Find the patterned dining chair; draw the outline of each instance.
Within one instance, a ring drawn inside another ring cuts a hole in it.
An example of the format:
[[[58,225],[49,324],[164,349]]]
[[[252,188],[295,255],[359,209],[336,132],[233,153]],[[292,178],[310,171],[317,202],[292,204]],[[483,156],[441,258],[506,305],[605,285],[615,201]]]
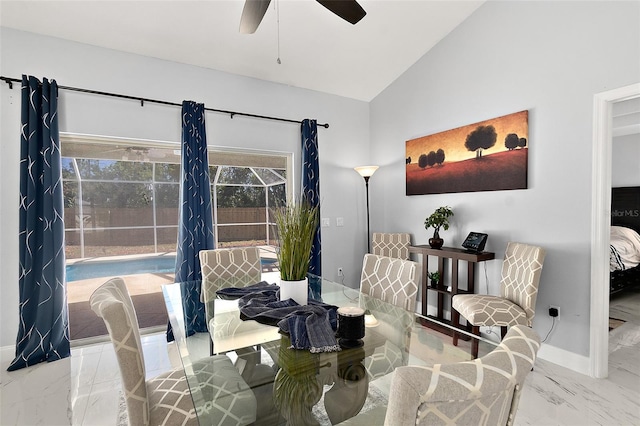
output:
[[[406,341],[416,303],[417,294],[421,279],[420,265],[413,261],[371,254],[365,254],[362,267],[360,291],[369,297],[363,298],[365,308],[383,323],[377,330],[388,337],[383,345],[375,348],[373,354],[365,359],[364,363],[371,380],[386,374],[405,362],[408,354],[402,347],[406,347]],[[380,305],[375,303],[375,299],[387,302],[390,306],[386,309],[380,309]],[[388,328],[387,334],[383,331]]]
[[[501,327],[501,336],[505,336],[508,326],[513,326],[519,324],[531,327],[534,316],[540,278],[546,252],[543,248],[521,243],[509,242],[506,249],[505,257],[502,267],[500,296],[475,294],[461,295],[454,295],[452,299],[452,320],[454,324],[459,324],[459,316],[464,317],[471,325],[473,334],[480,335],[480,326],[496,326]],[[478,340],[473,338],[472,355],[477,358],[478,352]],[[457,344],[458,335],[454,332],[453,343]]]
[[[420,270],[420,265],[413,261],[365,253],[361,275],[360,291],[364,293],[405,309],[414,313],[418,290],[421,281]]]
[[[372,254],[407,260],[409,260],[410,233],[373,233],[372,238]]]
[[[123,278],[113,278],[96,289],[90,298],[91,309],[104,321],[114,347],[120,371],[129,424],[138,426],[173,425],[246,425],[255,422],[257,407],[256,397],[228,357],[221,355],[194,361],[192,367],[200,385],[196,391],[201,393],[200,397],[207,401],[197,418],[190,390],[182,368],[172,370],[147,380],[144,358],[136,313]]]
[[[213,316],[213,302],[216,298],[216,291],[230,287],[245,287],[260,282],[262,273],[259,247],[241,247],[239,248],[231,248],[204,250],[199,251],[199,258],[201,266],[202,280],[201,297],[205,305],[205,309],[208,325]]]
[[[376,347],[363,361],[370,381],[375,380],[390,373],[399,366],[407,364],[409,356],[408,350],[410,343],[412,326],[416,323],[414,313],[403,308],[383,301],[375,297],[361,294],[359,305],[374,321],[376,334],[382,335],[385,339],[383,344]]]
[[[396,369],[392,378],[388,404],[384,424],[395,426],[434,425],[514,425],[515,418],[524,381],[534,365],[540,344],[540,339],[536,332],[529,327],[518,325],[510,328],[500,345],[488,354],[472,361],[427,366],[403,366]]]
[[[262,271],[259,247],[239,247],[205,250],[200,250],[199,255],[202,277],[201,298],[204,303],[209,333],[215,333],[214,320],[214,302],[217,297],[216,292],[221,289],[232,287],[246,287],[260,282]],[[262,353],[260,345],[236,348],[236,364],[242,372],[242,377],[251,387],[255,393],[266,392],[276,374],[270,366],[261,363]],[[272,411],[271,395],[261,398],[258,408],[259,413]],[[238,317],[229,327],[248,328],[254,327],[252,322],[241,321]],[[213,334],[210,340],[210,354],[218,353],[213,346]]]

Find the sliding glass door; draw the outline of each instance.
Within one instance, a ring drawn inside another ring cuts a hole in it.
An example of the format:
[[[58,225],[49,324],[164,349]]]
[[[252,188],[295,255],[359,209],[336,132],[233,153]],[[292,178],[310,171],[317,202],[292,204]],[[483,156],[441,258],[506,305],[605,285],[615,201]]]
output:
[[[174,280],[180,182],[180,159],[179,144],[175,144],[71,135],[62,135],[63,175],[67,269],[67,289],[72,341],[107,334],[103,324],[90,310],[88,300],[92,291],[113,275],[125,278],[137,311],[141,328],[165,327],[167,322],[160,286]],[[260,246],[265,258],[265,267],[272,267],[275,254],[271,229],[273,225],[269,209],[286,203],[290,159],[288,155],[210,149],[211,185],[216,243],[216,247],[247,246]]]

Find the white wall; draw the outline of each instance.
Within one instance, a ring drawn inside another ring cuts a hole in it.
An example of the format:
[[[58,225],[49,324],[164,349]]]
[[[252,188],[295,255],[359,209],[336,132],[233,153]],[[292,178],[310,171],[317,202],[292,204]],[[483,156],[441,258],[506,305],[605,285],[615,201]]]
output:
[[[539,290],[534,327],[543,338],[552,326],[546,310],[551,303],[561,308],[560,321],[545,343],[555,348],[556,362],[575,369],[574,362],[585,363],[589,350],[592,117],[594,94],[640,81],[640,2],[504,2],[492,1],[486,3],[375,99],[371,103],[372,161],[382,166],[371,181],[372,228],[408,231],[414,235],[415,242],[425,244],[430,235],[423,227],[424,219],[438,206],[449,205],[454,209],[453,227],[441,234],[448,246],[459,246],[470,230],[489,233],[487,250],[496,252],[498,260],[487,262],[488,289],[493,294],[499,293],[499,269],[507,241],[518,241],[544,246],[547,254]],[[529,151],[528,190],[413,196],[405,196],[405,140],[529,109]],[[479,273],[481,291],[485,290],[484,270]],[[561,359],[558,354],[573,355]]]
[[[358,282],[362,256],[366,249],[364,203],[364,185],[361,177],[351,168],[369,162],[369,122],[368,103],[194,67],[2,28],[0,34],[1,53],[0,75],[17,78],[24,74],[55,79],[59,85],[70,86],[131,95],[180,103],[183,99],[203,102],[207,107],[294,119],[315,118],[321,123],[329,122],[330,129],[319,128],[322,217],[331,217],[331,227],[322,229],[323,250],[323,266],[326,276],[335,277],[338,266],[345,268],[345,282],[354,284]],[[0,346],[15,344],[18,320],[18,215],[20,88],[18,84],[11,90],[2,82],[0,90],[1,125],[0,138],[1,178],[0,263],[1,278],[0,295]],[[79,133],[172,141],[180,141],[180,108],[126,101],[61,90],[59,100],[59,131]],[[231,119],[226,115],[206,113],[208,145],[296,152],[296,165],[299,170],[300,135],[299,125],[239,117]],[[335,228],[335,219],[339,216],[344,218],[345,228]],[[299,189],[299,176],[295,182]]]
[[[613,138],[612,151],[612,187],[640,186],[640,134],[633,134]]]

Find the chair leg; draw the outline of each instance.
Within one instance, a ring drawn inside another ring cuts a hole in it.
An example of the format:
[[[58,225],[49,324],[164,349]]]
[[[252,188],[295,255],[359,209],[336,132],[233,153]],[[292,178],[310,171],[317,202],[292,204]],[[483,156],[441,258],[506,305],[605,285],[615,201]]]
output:
[[[454,328],[460,326],[459,321],[459,312],[452,308],[451,313],[451,324]],[[454,330],[452,334],[453,337],[452,342],[454,346],[458,346],[458,333]]]
[[[473,340],[472,338],[472,355],[475,360],[478,357],[479,347],[479,340],[474,338]],[[480,327],[478,326],[472,326],[472,333],[478,336],[480,336]]]

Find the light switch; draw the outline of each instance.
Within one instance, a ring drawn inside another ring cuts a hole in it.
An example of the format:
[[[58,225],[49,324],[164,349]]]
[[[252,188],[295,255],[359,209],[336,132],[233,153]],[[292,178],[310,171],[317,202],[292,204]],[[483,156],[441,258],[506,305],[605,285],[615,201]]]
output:
[[[330,225],[330,218],[322,218],[322,227],[329,227]]]
[[[344,225],[344,218],[342,217],[337,217],[336,220],[336,226],[339,227],[345,226]]]

